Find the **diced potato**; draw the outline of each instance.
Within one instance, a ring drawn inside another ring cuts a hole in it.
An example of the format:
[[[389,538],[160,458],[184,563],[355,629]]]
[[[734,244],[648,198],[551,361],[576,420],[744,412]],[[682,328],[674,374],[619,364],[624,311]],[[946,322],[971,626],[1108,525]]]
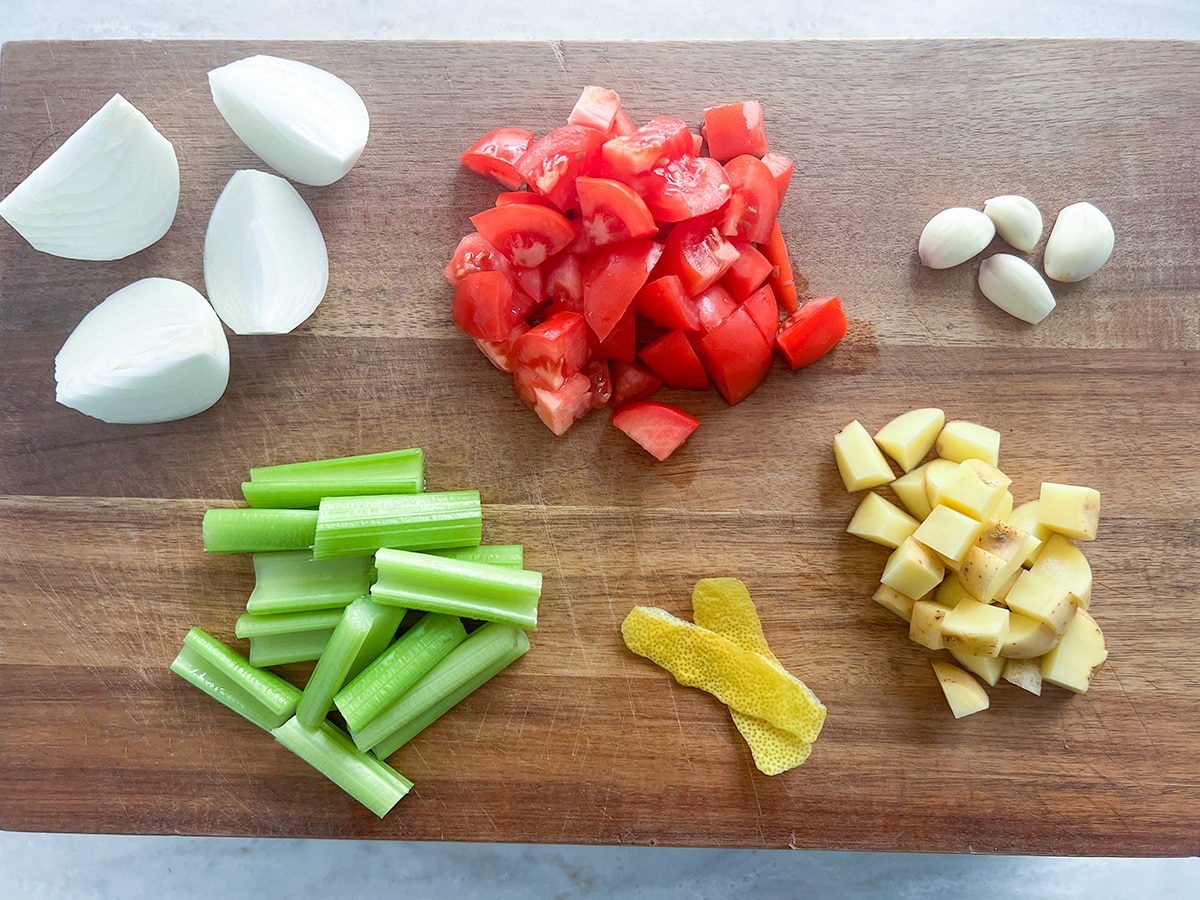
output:
[[[944,576],[944,566],[939,558],[934,553],[911,537],[902,542],[893,552],[885,565],[881,582],[910,597],[922,597],[934,589]]]
[[[853,492],[886,484],[894,480],[895,476],[883,453],[862,424],[855,419],[834,437],[834,452],[838,468],[847,490]]]
[[[964,717],[987,709],[989,705],[989,698],[984,688],[968,673],[959,667],[947,662],[938,660],[931,663],[947,701],[956,719]]]
[[[1026,552],[1023,566],[1028,567],[1034,563],[1044,544],[1053,532],[1045,526],[1039,524],[1037,520],[1038,500],[1033,500],[1018,505],[1006,516],[999,516],[1005,521],[1030,535],[1026,543]]]
[[[938,504],[912,533],[916,540],[941,555],[945,560],[956,564],[961,563],[968,549],[976,543],[983,527],[983,523],[950,507]]]
[[[1021,573],[1025,570],[1018,567],[1009,578],[996,592],[991,602],[996,602],[1003,603],[1006,599],[1009,592]]]
[[[851,534],[894,549],[906,538],[913,534],[919,524],[917,520],[893,504],[874,492],[869,492],[864,497],[850,521],[846,530]]]
[[[1094,489],[1081,486],[1042,482],[1037,511],[1038,523],[1067,537],[1082,540],[1095,540],[1098,528],[1100,507],[1100,493]]]
[[[1061,535],[1052,533],[1039,554],[1030,571],[1059,582],[1071,593],[1079,599],[1081,608],[1089,608],[1093,580],[1089,563],[1080,548],[1070,540]]]
[[[972,463],[976,460],[968,460],[959,464],[956,474],[944,484],[938,494],[938,503],[981,521],[990,518],[997,518],[996,513],[1004,504],[1004,495],[1008,493],[1006,484],[986,482],[976,467]]]
[[[1015,659],[1031,659],[1039,657],[1052,648],[1058,642],[1059,636],[1055,629],[1044,622],[1016,611],[1010,609],[1008,634],[1001,646],[999,655],[1004,658]]]
[[[1081,609],[1068,626],[1058,644],[1041,658],[1041,674],[1044,681],[1077,693],[1086,693],[1095,670],[1107,659],[1107,649],[1102,631],[1087,611]]]
[[[1000,657],[993,657],[967,653],[954,646],[947,646],[946,648],[960,665],[965,669],[978,677],[990,686],[994,686],[998,683],[1003,672],[1005,660]]]
[[[1009,592],[1005,601],[1010,610],[1040,622],[1052,629],[1056,635],[1062,635],[1073,618],[1079,605],[1079,600],[1061,582],[1029,570],[1022,570],[1016,582]]]
[[[981,459],[971,458],[963,461],[960,465],[964,465],[974,470],[981,480],[986,484],[1007,489],[1011,486],[1013,480],[996,466]]]
[[[906,622],[911,622],[913,608],[916,601],[885,584],[880,584],[872,598],[874,600],[886,609],[898,616]]]
[[[988,657],[997,657],[1001,646],[1007,636],[1009,611],[1002,607],[985,604],[971,597],[960,602],[943,618],[942,625],[943,644],[949,649],[958,649],[967,654]]]
[[[1023,548],[1027,535],[1003,522],[988,520],[975,545],[968,550],[959,569],[959,578],[966,590],[974,597],[983,602],[990,601],[1020,566],[1024,557]]]
[[[915,602],[911,612],[909,636],[911,640],[931,650],[939,650],[944,648],[941,625],[944,618],[952,609],[935,601],[920,600]]]
[[[890,485],[892,490],[907,510],[919,520],[923,520],[929,513],[931,508],[926,492],[925,471],[935,460],[920,466],[892,481]]]
[[[994,466],[998,465],[1000,441],[1000,432],[979,424],[960,420],[947,422],[936,440],[935,445],[938,456],[957,463],[971,458],[983,460]]]
[[[1042,678],[1039,660],[1031,658],[1011,659],[1004,659],[1004,666],[1002,676],[1005,680],[1035,695],[1040,696],[1042,685]]]
[[[972,597],[963,587],[955,572],[948,572],[933,594],[933,599],[952,608],[964,599]]]
[[[943,459],[935,459],[930,462],[925,470],[925,482],[926,496],[931,508],[939,503],[941,490],[949,481],[955,477],[958,471],[958,463]]]
[[[876,443],[907,472],[913,469],[931,450],[946,420],[943,411],[935,408],[914,409],[896,417],[882,427],[874,436]]]

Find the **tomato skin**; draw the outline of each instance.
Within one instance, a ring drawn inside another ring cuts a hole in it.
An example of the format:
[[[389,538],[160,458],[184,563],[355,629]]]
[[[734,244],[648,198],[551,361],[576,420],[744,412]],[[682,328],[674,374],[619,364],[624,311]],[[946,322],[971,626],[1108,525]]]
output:
[[[533,132],[517,128],[502,127],[494,130],[483,136],[460,157],[460,162],[469,169],[496,181],[508,190],[513,191],[520,187],[524,179],[516,169],[514,164],[528,149],[534,140]]]
[[[699,332],[706,333],[712,331],[728,318],[739,306],[727,291],[718,283],[712,285],[693,297],[697,310],[699,322]]]
[[[645,366],[637,362],[615,361],[612,365],[612,375],[613,385],[610,403],[615,410],[626,404],[646,399],[654,394],[663,386],[663,381]]]
[[[531,204],[544,206],[557,212],[561,212],[549,199],[532,191],[507,191],[499,193],[494,204],[500,206],[522,204]]]
[[[732,186],[732,194],[722,219],[721,230],[723,234],[758,243],[769,241],[775,223],[779,207],[778,189],[771,171],[756,157],[744,154],[733,158],[725,164],[725,172]]]
[[[666,460],[699,426],[699,420],[674,406],[654,401],[643,400],[626,404],[613,414],[613,424],[660,461]]]
[[[652,341],[640,350],[639,356],[652,372],[668,386],[694,390],[703,390],[709,386],[708,376],[686,333],[679,330],[671,330]]]
[[[517,338],[513,345],[514,367],[523,367],[533,371],[541,385],[554,389],[560,387],[566,379],[582,369],[589,359],[587,327],[581,314],[570,312],[559,312],[552,315]]]
[[[584,311],[589,327],[601,342],[607,338],[631,304],[636,293],[642,286],[663,252],[662,245],[649,239],[639,239],[602,247],[585,259],[583,266],[583,287]]]
[[[560,255],[544,264],[545,277],[544,286],[547,298],[554,302],[581,313],[583,312],[583,293],[582,262],[579,256],[569,252]]]
[[[795,369],[811,364],[825,355],[842,340],[848,329],[848,323],[839,298],[832,296],[809,300],[783,322],[776,337],[776,345],[783,355],[790,368]]]
[[[635,297],[634,302],[637,311],[652,322],[667,328],[680,329],[686,331],[697,331],[701,327],[695,302],[689,297],[677,275],[669,274],[647,282]]]
[[[510,335],[514,327],[523,320],[530,310],[529,297],[514,292],[512,282],[504,273],[496,271],[472,272],[464,277],[456,290],[453,305],[453,318],[458,328],[472,337],[492,341],[503,341]]]
[[[676,223],[717,211],[727,203],[732,193],[732,188],[721,164],[710,157],[697,157],[689,154],[653,167],[648,171],[637,175],[622,177],[643,199],[657,221],[664,223]]]
[[[631,303],[607,337],[602,341],[596,341],[595,354],[598,358],[605,358],[629,362],[636,359],[637,318],[635,306]]]
[[[526,268],[514,266],[511,272],[511,276],[514,284],[527,294],[537,305],[543,303],[546,299],[544,272],[539,268]]]
[[[668,161],[678,159],[692,152],[692,138],[686,122],[667,116],[656,116],[644,125],[629,134],[617,136],[604,144],[602,150],[603,159],[617,178],[636,176]]]
[[[586,232],[592,248],[619,241],[654,236],[659,228],[646,204],[636,192],[626,184],[615,180],[590,176],[581,176],[576,180],[582,223],[582,230]]]
[[[674,274],[679,277],[686,292],[692,297],[717,282],[729,269],[737,259],[737,250],[719,231],[714,217],[702,217],[679,223],[672,228],[665,243],[661,266],[661,274]]]
[[[466,275],[474,272],[487,271],[498,271],[511,276],[511,264],[500,252],[475,231],[463,236],[457,245],[450,262],[444,269],[444,275],[451,286],[457,288]]]
[[[734,239],[731,242],[739,255],[730,268],[722,277],[719,283],[727,290],[736,302],[741,303],[767,281],[773,269],[771,262],[750,242]]]
[[[794,170],[794,159],[774,151],[770,151],[762,156],[762,161],[771,173],[775,181],[780,205],[781,205],[788,189]]]
[[[609,359],[593,359],[587,363],[580,372],[589,378],[590,385],[588,393],[591,408],[602,408],[610,403],[614,387]]]
[[[557,388],[549,388],[539,383],[530,370],[517,366],[514,370],[514,385],[521,400],[536,413],[541,420],[554,434],[561,436],[580,418],[593,408],[591,392],[592,386],[590,378],[580,371],[568,378]]]
[[[494,367],[504,372],[512,373],[514,364],[512,347],[515,341],[523,334],[529,330],[529,325],[523,321],[518,323],[503,341],[490,341],[479,338],[472,338],[476,345]]]
[[[772,362],[772,346],[762,334],[758,325],[744,309],[739,308],[722,322],[718,327],[699,338],[697,351],[714,386],[729,405],[734,405],[753,392],[770,370]]]
[[[523,268],[535,268],[570,244],[576,235],[576,228],[566,217],[550,208],[535,204],[517,204],[489,208],[469,218],[482,236],[510,261]]]
[[[755,100],[708,107],[704,111],[704,133],[711,157],[723,163],[741,154],[749,154],[761,158],[769,149],[766,137],[761,104]]]
[[[583,125],[569,124],[553,130],[533,143],[515,163],[515,167],[532,189],[547,197],[561,210],[568,210],[575,207],[577,200],[575,181],[600,154],[602,146],[607,138],[606,133]]]
[[[776,222],[768,241],[759,248],[772,265],[772,273],[768,279],[779,305],[788,313],[795,313],[799,307],[799,297],[787,248],[778,222]]]
[[[615,91],[599,86],[589,85],[585,87],[567,119],[568,124],[581,125],[597,129],[607,133],[611,130],[615,117],[621,106],[621,98]]]
[[[755,322],[769,346],[774,346],[775,338],[780,325],[778,304],[769,285],[764,284],[742,302],[741,308],[745,310]]]
[[[619,137],[631,135],[637,130],[637,128],[623,108],[617,110],[609,131],[610,137]]]

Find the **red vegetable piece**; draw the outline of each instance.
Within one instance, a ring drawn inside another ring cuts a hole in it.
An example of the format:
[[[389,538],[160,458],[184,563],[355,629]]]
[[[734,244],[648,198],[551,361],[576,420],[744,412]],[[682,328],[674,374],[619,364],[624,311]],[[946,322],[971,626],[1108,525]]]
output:
[[[522,321],[517,324],[510,333],[508,337],[501,341],[490,341],[479,338],[472,338],[480,350],[497,369],[512,373],[514,365],[512,347],[517,338],[529,330],[529,325]]]
[[[771,150],[762,156],[762,161],[771,172],[776,184],[779,201],[781,205],[789,186],[794,170],[794,160],[784,155]]]
[[[708,388],[709,380],[703,365],[684,331],[671,329],[642,348],[639,354],[641,359],[662,382],[672,387],[696,390]]]
[[[561,212],[549,199],[532,191],[506,191],[498,194],[494,205],[499,206],[522,204],[531,204],[544,206],[557,212]]]
[[[604,341],[625,313],[662,254],[662,245],[649,239],[640,239],[602,247],[583,262],[583,287],[584,311],[589,327],[600,341]]]
[[[631,303],[607,337],[602,341],[597,341],[594,355],[598,358],[605,358],[629,362],[636,359],[636,340],[637,336],[636,307]]]
[[[632,134],[637,130],[636,127],[623,108],[618,110],[613,119],[612,125],[610,128],[610,137],[614,137],[627,136]]]
[[[663,381],[645,366],[637,362],[614,361],[612,365],[612,385],[611,403],[614,408],[619,408],[623,405],[650,397],[663,386]]]
[[[606,133],[610,131],[621,104],[621,98],[617,93],[607,88],[589,85],[585,87],[567,119],[569,124],[585,126],[601,130]]]
[[[722,277],[720,283],[730,294],[736,302],[742,302],[764,283],[774,269],[771,263],[751,242],[735,239],[731,241],[739,255],[730,268]]]
[[[531,309],[529,298],[521,292],[514,292],[512,283],[504,273],[496,271],[483,271],[467,274],[456,289],[453,305],[453,315],[455,323],[463,332],[473,337],[494,341],[501,341],[507,338],[518,323],[522,321]]]
[[[692,153],[692,138],[686,123],[678,119],[667,116],[657,116],[631,133],[611,139],[603,145],[602,152],[604,160],[619,177],[628,177],[648,172],[653,168]]]
[[[774,346],[775,337],[779,328],[779,309],[773,293],[769,285],[764,284],[742,302],[741,308],[745,310],[755,322],[769,346]]]
[[[531,370],[541,385],[554,389],[560,387],[566,379],[580,371],[589,358],[589,351],[587,327],[582,315],[572,312],[557,312],[519,337],[513,345],[513,355],[516,366]]]
[[[457,287],[467,274],[484,271],[498,271],[511,276],[511,264],[500,252],[476,232],[471,232],[462,238],[456,248],[450,262],[444,270],[445,277],[452,287]]]
[[[795,313],[799,307],[799,297],[787,248],[780,228],[777,221],[769,240],[759,248],[772,265],[772,272],[768,279],[780,306],[789,313]]]
[[[511,276],[515,284],[538,304],[544,302],[547,298],[545,287],[544,273],[541,268],[526,268],[516,266],[512,268]]]
[[[701,327],[695,302],[689,297],[677,275],[669,274],[648,282],[635,296],[634,304],[638,312],[654,323],[667,328],[674,328],[686,331],[697,331]]]
[[[528,150],[534,139],[533,132],[517,128],[502,127],[491,131],[470,147],[460,158],[461,163],[469,169],[494,180],[510,191],[515,190],[521,186],[523,178],[513,165]]]
[[[692,155],[699,157],[703,146],[704,139],[702,134],[693,132],[691,135],[693,144],[692,151]]]
[[[586,126],[569,124],[554,130],[534,142],[516,162],[515,167],[532,189],[549,198],[560,210],[573,209],[577,200],[575,181],[599,155],[607,137],[605,133]]]
[[[714,386],[728,404],[734,405],[753,392],[770,370],[772,362],[772,345],[763,335],[754,319],[743,309],[738,308],[716,328],[699,339],[697,348],[707,372]]]
[[[551,301],[578,312],[583,313],[583,295],[582,262],[579,256],[568,252],[560,255],[544,264],[545,271],[544,288],[547,296]]]
[[[591,246],[598,247],[619,241],[654,236],[659,228],[644,201],[632,188],[616,180],[581,175],[576,181],[582,220],[582,230],[586,232]]]
[[[722,166],[712,158],[687,155],[661,165],[657,165],[647,172],[622,179],[639,193],[657,221],[665,223],[680,222],[716,211],[727,203],[732,193],[732,188]]]
[[[744,153],[725,163],[725,172],[732,186],[732,195],[726,207],[721,227],[722,234],[755,242],[766,242],[770,238],[779,208],[778,188],[771,171],[756,157]]]
[[[837,345],[847,332],[848,324],[839,298],[835,296],[809,300],[783,322],[776,337],[776,344],[790,367],[794,369],[809,365],[824,356]]]
[[[699,321],[699,331],[704,332],[709,332],[715,329],[737,309],[738,305],[730,294],[719,284],[713,284],[694,297]]]
[[[710,216],[679,223],[670,232],[665,243],[662,262],[661,274],[674,274],[679,277],[686,292],[693,296],[715,283],[727,272],[737,259],[738,251],[717,229],[715,218]]]
[[[529,370],[517,366],[514,370],[514,382],[518,395],[526,405],[530,407],[553,433],[560,436],[568,430],[572,424],[593,408],[591,379],[580,371],[568,378],[557,388],[549,388],[539,383],[536,377],[531,375]]]
[[[700,421],[674,406],[654,401],[638,401],[626,405],[613,414],[613,424],[660,461],[667,459],[698,427]]]
[[[609,404],[613,391],[613,383],[609,359],[593,359],[585,365],[581,372],[589,378],[590,386],[588,394],[591,408],[601,408]]]
[[[543,206],[532,204],[520,204],[488,208],[469,218],[483,237],[513,263],[523,268],[534,268],[566,247],[574,240],[576,232],[574,225],[560,213]]]
[[[709,107],[704,112],[704,133],[711,157],[723,163],[741,154],[749,154],[761,158],[769,149],[766,137],[761,105],[755,100]]]

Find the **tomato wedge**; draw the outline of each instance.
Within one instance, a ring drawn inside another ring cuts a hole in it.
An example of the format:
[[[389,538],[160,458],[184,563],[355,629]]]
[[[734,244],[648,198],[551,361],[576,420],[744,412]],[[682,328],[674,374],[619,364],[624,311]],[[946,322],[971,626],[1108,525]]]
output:
[[[584,311],[589,327],[600,341],[604,341],[625,313],[663,252],[662,245],[647,238],[603,247],[588,257],[583,266],[583,293]]]
[[[483,136],[460,157],[461,163],[469,169],[494,180],[510,191],[514,191],[521,186],[524,178],[516,169],[514,164],[528,150],[534,139],[534,133],[520,128],[501,127],[494,130]]]
[[[613,424],[660,461],[667,459],[699,426],[699,420],[674,406],[649,400],[627,404],[613,414]]]
[[[632,188],[616,180],[581,175],[576,181],[581,217],[582,230],[586,233],[592,247],[602,246],[620,241],[653,236],[657,233],[658,227],[646,204]]]
[[[686,292],[693,296],[715,283],[727,272],[737,259],[738,253],[734,246],[718,231],[715,217],[702,217],[679,223],[672,228],[665,243],[659,274],[674,274],[679,277]]]
[[[799,307],[799,296],[788,251],[780,227],[776,221],[769,240],[759,248],[772,265],[772,271],[768,280],[779,304],[786,312],[795,313]]]
[[[732,187],[732,195],[726,207],[721,226],[722,234],[759,243],[769,241],[779,208],[779,197],[777,185],[769,168],[755,156],[744,154],[733,158],[725,164],[725,171]]]
[[[655,166],[645,173],[622,178],[640,194],[657,221],[665,223],[675,223],[716,211],[727,203],[732,193],[732,188],[722,167],[715,159],[687,155]]]
[[[730,241],[738,253],[738,257],[727,272],[722,276],[720,283],[737,302],[742,302],[763,284],[773,272],[772,263],[749,241],[734,239]]]
[[[554,130],[534,142],[516,162],[515,167],[532,189],[547,197],[561,210],[571,209],[576,205],[577,197],[575,179],[586,172],[591,163],[600,156],[601,148],[607,139],[607,133],[586,126],[569,124]]]
[[[547,388],[530,375],[530,370],[518,366],[514,371],[514,383],[518,395],[525,404],[532,409],[549,429],[558,436],[565,434],[572,424],[593,408],[592,386],[591,378],[579,371],[567,379],[557,388]]]
[[[498,271],[511,276],[511,264],[502,254],[477,232],[473,232],[464,236],[459,242],[449,263],[444,270],[444,275],[451,286],[457,287],[469,273],[485,271]]]
[[[762,161],[771,172],[775,181],[779,200],[781,205],[788,189],[794,170],[794,159],[771,150],[762,156]]]
[[[772,345],[763,335],[754,319],[744,309],[738,308],[715,329],[702,336],[698,342],[698,353],[714,386],[729,405],[738,403],[752,392],[769,372],[772,362]]]
[[[742,302],[741,308],[745,310],[755,322],[769,346],[774,346],[775,338],[780,325],[778,304],[769,285],[763,285]]]
[[[738,305],[730,294],[719,284],[713,284],[694,297],[699,321],[699,330],[706,333],[715,329],[737,309]]]
[[[534,204],[516,204],[489,208],[469,218],[483,237],[513,263],[524,268],[534,268],[569,245],[576,235],[575,226],[560,213],[546,207]]]
[[[544,206],[558,212],[560,211],[549,199],[532,191],[504,191],[497,196],[494,206],[501,206],[519,204],[532,204]]]
[[[709,380],[704,367],[686,333],[679,330],[671,330],[658,337],[641,349],[639,357],[662,382],[672,387],[694,390],[702,390],[708,387]]]
[[[520,336],[529,330],[529,325],[522,321],[515,326],[509,336],[501,341],[490,341],[479,338],[473,338],[476,345],[494,367],[501,371],[510,373],[513,371],[514,363],[512,352],[513,345]]]
[[[667,328],[680,329],[686,331],[698,331],[700,326],[696,303],[689,297],[677,275],[669,274],[648,282],[637,294],[634,301],[637,311],[654,323]]]
[[[605,161],[619,177],[632,177],[689,154],[694,155],[692,136],[686,123],[678,119],[667,116],[657,116],[630,134],[611,139],[603,145],[602,152]]]
[[[611,403],[614,408],[619,408],[628,403],[646,399],[651,396],[663,386],[663,381],[641,363],[617,361],[612,364],[612,385]]]
[[[587,327],[581,314],[570,312],[558,312],[515,339],[512,350],[515,365],[531,369],[540,384],[553,389],[561,386],[566,379],[582,369],[589,359]]]
[[[545,275],[544,282],[544,289],[547,297],[552,301],[579,312],[583,312],[583,295],[582,262],[580,257],[571,253],[564,253],[544,264]]]
[[[839,297],[833,296],[808,301],[783,322],[776,337],[776,345],[783,355],[790,368],[795,369],[811,364],[825,355],[847,334],[848,323]]]
[[[749,154],[761,158],[768,150],[762,107],[756,100],[713,106],[704,110],[704,136],[708,144],[710,155],[717,160],[723,162],[742,154]]]
[[[455,324],[464,332],[473,337],[491,341],[504,341],[516,327],[531,312],[535,305],[523,292],[514,291],[512,283],[504,273],[496,271],[472,272],[464,277],[455,292],[453,310]]]
[[[615,92],[606,88],[590,85],[584,87],[580,97],[568,117],[567,122],[574,125],[581,125],[601,130],[606,133],[611,130],[616,116],[621,106],[621,97]]]

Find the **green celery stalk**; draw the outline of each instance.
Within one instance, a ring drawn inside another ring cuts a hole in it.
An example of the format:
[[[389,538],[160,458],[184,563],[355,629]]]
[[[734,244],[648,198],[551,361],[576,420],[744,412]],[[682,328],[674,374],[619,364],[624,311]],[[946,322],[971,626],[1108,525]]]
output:
[[[441,549],[425,551],[433,555],[454,559],[464,560],[518,568],[523,568],[524,564],[523,545],[515,544],[506,544],[502,545],[482,545],[475,547],[468,547]]]
[[[347,606],[329,641],[317,662],[296,708],[296,716],[302,725],[309,728],[316,728],[330,710],[334,696],[345,684],[351,671],[357,666],[360,672],[369,662],[362,650],[374,648],[377,653],[387,646],[403,618],[404,610],[388,607],[374,602],[368,597],[362,597]],[[387,633],[381,642],[380,633]]]
[[[526,652],[530,647],[527,633],[519,627],[490,622],[474,631],[408,690],[359,731],[350,731],[355,744],[362,750],[373,750],[378,757],[383,758],[390,755],[417,733]]]
[[[254,667],[242,656],[201,629],[194,627],[186,635],[182,649],[170,666],[171,670],[232,710],[265,730],[274,729],[291,717],[301,696],[297,688],[270,672]]]
[[[377,578],[370,595],[379,602],[476,619],[506,623],[529,629],[536,629],[538,600],[541,592],[542,576],[539,572],[464,560],[453,559],[396,549],[380,549],[375,556]]]
[[[355,678],[339,691],[333,701],[351,730],[359,730],[406,691],[468,636],[459,618],[435,613],[426,613]]]
[[[204,551],[211,553],[228,553],[301,550],[312,548],[317,528],[318,513],[310,510],[226,508],[214,508],[206,511],[202,526]]]
[[[256,615],[272,615],[342,607],[368,593],[372,570],[372,558],[367,556],[314,560],[310,550],[254,554],[255,585],[247,603],[247,611]]]
[[[250,649],[248,658],[252,665],[262,668],[315,660],[319,659],[333,633],[333,628],[283,634],[264,634],[249,638]]]
[[[235,635],[240,638],[248,638],[283,635],[309,631],[332,630],[336,627],[344,612],[344,608],[334,608],[294,613],[271,615],[242,614],[235,623]]]
[[[420,448],[272,466],[251,468],[250,481],[242,484],[243,494],[251,507],[290,508],[315,507],[325,496],[373,495],[400,493],[418,493],[424,490],[424,455]]]
[[[316,729],[306,728],[293,716],[271,731],[278,742],[311,765],[382,819],[412,788],[412,782],[382,761],[358,750],[346,734],[328,721],[322,721]]]
[[[328,497],[320,502],[312,555],[317,559],[337,557],[370,555],[383,546],[419,550],[478,545],[481,539],[482,511],[478,490],[399,495]]]

